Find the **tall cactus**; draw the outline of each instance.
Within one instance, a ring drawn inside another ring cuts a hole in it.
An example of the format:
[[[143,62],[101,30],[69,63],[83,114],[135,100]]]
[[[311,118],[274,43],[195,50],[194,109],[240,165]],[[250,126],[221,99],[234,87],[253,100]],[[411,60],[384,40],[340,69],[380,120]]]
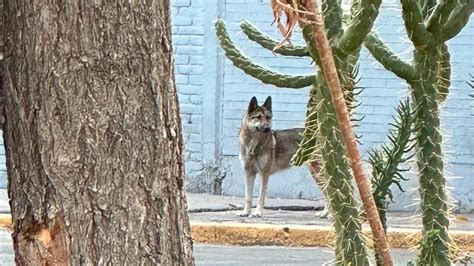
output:
[[[403,18],[408,35],[414,46],[414,58],[411,64],[404,61],[395,55],[375,33],[369,34],[365,41],[365,45],[374,57],[387,69],[406,81],[410,86],[413,101],[414,121],[416,132],[416,151],[421,202],[423,229],[423,236],[417,261],[421,265],[450,265],[453,259],[453,245],[448,233],[449,222],[448,218],[449,210],[446,191],[446,180],[443,175],[443,154],[441,148],[442,137],[440,130],[439,104],[445,99],[448,92],[450,75],[449,53],[445,42],[457,35],[466,24],[474,8],[474,0],[461,0],[457,1],[447,0],[436,1],[432,0],[401,0]]]
[[[321,174],[325,182],[322,187],[328,199],[333,217],[336,235],[336,260],[339,265],[368,265],[367,250],[364,237],[361,232],[361,223],[352,184],[352,179],[335,110],[330,95],[326,81],[322,72],[318,70],[316,75],[291,76],[274,72],[254,63],[235,47],[229,37],[222,20],[216,20],[216,31],[221,45],[227,57],[232,61],[234,65],[253,77],[265,83],[272,84],[278,87],[303,88],[311,85],[305,129],[300,149],[294,158],[294,164],[300,164],[307,162],[314,165],[316,157],[321,163]],[[323,15],[327,28],[327,34],[332,46],[337,68],[339,72],[339,78],[347,96],[346,100],[351,103],[355,84],[352,74],[355,70],[360,50],[366,35],[370,30],[377,15],[381,0],[354,0],[349,14],[344,14],[340,1],[324,0],[322,4]],[[243,32],[253,41],[257,42],[263,47],[281,55],[307,57],[320,65],[319,53],[314,42],[313,32],[310,24],[301,23],[305,46],[297,47],[286,45],[275,47],[278,43],[260,32],[249,23],[244,21],[241,25]]]

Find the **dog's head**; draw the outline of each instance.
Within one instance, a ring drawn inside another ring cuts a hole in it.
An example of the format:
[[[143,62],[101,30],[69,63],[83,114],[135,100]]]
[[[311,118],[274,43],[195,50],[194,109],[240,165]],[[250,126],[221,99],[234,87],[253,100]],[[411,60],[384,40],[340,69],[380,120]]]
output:
[[[250,131],[266,132],[271,132],[272,110],[272,101],[271,96],[268,96],[266,100],[262,106],[259,106],[256,97],[252,97],[250,102],[243,122],[245,123],[247,127]]]

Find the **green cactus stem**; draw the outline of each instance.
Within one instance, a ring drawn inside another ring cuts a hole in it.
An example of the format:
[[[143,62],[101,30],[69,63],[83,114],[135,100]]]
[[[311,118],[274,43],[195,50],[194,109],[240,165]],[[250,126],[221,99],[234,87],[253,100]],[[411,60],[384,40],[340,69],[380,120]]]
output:
[[[351,54],[359,50],[360,50],[366,36],[371,30],[381,4],[382,0],[353,0],[351,11],[351,18],[348,22],[346,29],[343,34],[340,38],[337,44],[338,50],[347,55]]]
[[[311,85],[315,82],[315,76],[313,75],[298,76],[281,74],[267,69],[256,64],[242,53],[242,52],[238,50],[231,40],[226,30],[224,22],[222,20],[218,19],[215,24],[217,36],[224,51],[227,58],[237,67],[243,70],[247,74],[261,81],[266,84],[270,84],[278,87],[287,88],[298,88],[296,89],[307,87]]]
[[[274,49],[278,42],[274,40],[268,36],[262,33],[257,29],[249,22],[245,20],[243,20],[240,25],[243,33],[247,35],[249,39],[257,43],[263,47],[272,51],[279,54],[287,56],[294,56],[301,57],[310,56],[305,46],[299,46],[281,45],[278,49]]]
[[[413,119],[408,98],[405,102],[401,102],[397,110],[397,114],[393,128],[389,130],[388,138],[389,142],[378,149],[369,153],[369,161],[372,167],[372,171],[371,182],[373,190],[373,195],[379,214],[385,233],[387,230],[387,221],[386,212],[388,207],[389,201],[393,201],[393,197],[390,188],[392,184],[397,185],[400,190],[403,191],[400,182],[405,179],[401,174],[406,169],[400,169],[399,165],[412,157],[410,156],[404,158],[404,154],[410,151],[413,147],[410,143],[411,139],[410,137],[413,131],[412,126]],[[380,256],[376,251],[375,256],[377,265],[382,265]]]
[[[326,28],[326,34],[329,41],[334,43],[335,39],[340,36],[343,32],[343,11],[339,0],[326,0],[321,2],[321,7],[323,18]]]
[[[315,110],[318,123],[317,129],[318,137],[316,150],[320,153],[319,156],[323,175],[326,182],[323,188],[327,196],[331,211],[333,215],[333,223],[336,234],[335,240],[336,262],[337,265],[368,265],[368,254],[364,236],[361,231],[361,221],[359,217],[359,212],[354,195],[354,189],[352,185],[352,178],[346,157],[346,153],[342,140],[342,135],[339,126],[334,106],[331,101],[330,94],[324,79],[321,78],[318,82],[318,87],[311,88],[317,92],[312,94],[316,98],[311,101],[318,104],[312,108]]]
[[[421,7],[417,0],[401,0],[403,15],[406,30],[409,37],[412,41],[415,47],[421,47],[429,45],[429,42],[434,40],[431,33],[427,31],[425,26],[424,26]]]
[[[410,64],[404,61],[393,53],[389,47],[381,40],[375,32],[371,32],[366,38],[364,44],[365,46],[376,60],[381,64],[389,71],[408,82],[412,81],[415,77],[415,71],[414,67]]]
[[[443,44],[440,50],[440,59],[438,67],[438,78],[436,82],[437,94],[437,99],[439,103],[444,102],[449,92],[449,88],[451,84],[450,79],[451,73],[450,56],[447,45]]]
[[[411,83],[413,98],[415,109],[415,127],[417,130],[416,142],[417,154],[417,163],[420,180],[420,185],[421,207],[423,215],[423,234],[435,230],[439,231],[438,238],[429,238],[434,239],[435,243],[429,244],[435,247],[434,250],[422,249],[418,258],[432,257],[433,261],[441,265],[450,265],[449,248],[449,237],[447,231],[449,224],[448,215],[449,213],[447,201],[446,186],[446,181],[443,175],[443,155],[441,149],[442,138],[440,130],[440,123],[437,91],[435,86],[437,78],[437,68],[439,57],[437,52],[428,53],[424,51],[415,50],[415,63],[419,63],[416,68],[420,74],[419,79]],[[432,250],[436,253],[431,254]]]
[[[403,190],[400,185],[400,180],[405,180],[401,173],[405,170],[399,168],[400,164],[406,161],[412,157],[408,157],[404,158],[404,155],[412,149],[413,145],[410,146],[411,135],[413,131],[412,126],[413,119],[409,101],[408,98],[405,102],[401,102],[397,110],[397,116],[393,125],[393,128],[389,130],[389,134],[388,136],[389,142],[378,149],[373,151],[369,155],[369,161],[372,166],[372,176],[371,181],[373,189],[373,194],[377,205],[381,207],[384,212],[389,200],[393,200],[393,199],[390,187],[393,184],[397,185],[402,192]],[[385,231],[386,229],[386,223],[383,223]]]
[[[458,251],[448,234],[449,222],[449,210],[447,202],[446,181],[443,175],[443,154],[441,148],[442,137],[440,131],[439,104],[447,97],[450,77],[449,54],[445,42],[456,35],[466,24],[474,8],[474,1],[470,0],[452,1],[438,1],[430,0],[421,2],[412,0],[401,0],[403,16],[408,35],[415,47],[413,65],[407,64],[394,55],[386,45],[374,34],[370,34],[365,41],[365,45],[372,54],[383,66],[408,82],[412,95],[414,111],[414,121],[416,132],[416,151],[421,202],[423,229],[423,243],[419,245],[418,263],[422,265],[450,265]]]

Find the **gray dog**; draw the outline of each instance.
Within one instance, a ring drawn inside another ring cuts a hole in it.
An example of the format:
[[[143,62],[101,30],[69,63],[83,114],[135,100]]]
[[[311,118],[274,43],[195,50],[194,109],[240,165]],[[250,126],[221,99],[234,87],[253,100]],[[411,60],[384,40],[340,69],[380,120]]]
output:
[[[269,96],[263,105],[259,107],[256,97],[253,97],[243,118],[239,133],[240,149],[239,157],[245,172],[245,182],[246,186],[245,195],[245,204],[244,209],[238,216],[249,216],[252,204],[252,196],[256,173],[261,177],[261,184],[257,207],[255,213],[251,216],[261,217],[263,209],[270,174],[286,169],[290,167],[290,160],[297,150],[302,137],[303,128],[297,128],[281,130],[272,130],[272,98]],[[327,207],[324,212],[320,214],[320,217],[327,217]]]

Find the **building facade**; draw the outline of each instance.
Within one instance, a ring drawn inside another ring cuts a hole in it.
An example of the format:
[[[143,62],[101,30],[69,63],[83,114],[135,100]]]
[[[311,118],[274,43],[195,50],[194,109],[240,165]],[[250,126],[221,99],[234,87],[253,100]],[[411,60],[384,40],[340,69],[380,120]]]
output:
[[[309,59],[278,56],[251,41],[240,31],[239,22],[245,18],[266,34],[277,39],[281,38],[271,24],[273,19],[268,1],[258,0],[173,0],[172,5],[173,38],[176,68],[176,80],[179,93],[185,144],[185,155],[188,190],[200,192],[221,192],[228,195],[244,195],[243,171],[238,160],[238,131],[242,117],[252,95],[263,101],[269,95],[273,96],[274,128],[303,127],[308,90],[281,89],[262,84],[235,67],[225,57],[216,40],[214,26],[215,18],[220,17],[225,20],[229,33],[237,46],[256,62],[277,71],[294,74],[313,73],[314,69]],[[445,170],[452,196],[459,209],[469,211],[474,209],[474,99],[469,97],[473,90],[466,84],[474,70],[474,54],[472,50],[474,42],[474,21],[471,20],[461,33],[448,43],[452,62],[452,84],[448,98],[442,106],[442,127],[444,135]],[[409,95],[406,83],[379,65],[364,48],[359,59],[360,86],[364,88],[358,99],[361,105],[357,109],[357,116],[364,117],[356,131],[361,137],[361,150],[363,157],[367,158],[368,151],[377,147],[384,142],[398,102]],[[383,40],[404,59],[411,60],[412,48],[404,29],[400,7],[397,1],[384,1],[375,28]],[[268,191],[269,197],[313,198],[322,196],[305,168],[294,168],[271,177]],[[410,180],[402,184],[408,191],[402,194],[394,187],[395,201],[390,207],[394,210],[410,210],[415,208],[418,196],[415,165],[411,161],[412,172],[405,173]],[[293,43],[300,43],[301,37],[296,31],[292,38]]]

